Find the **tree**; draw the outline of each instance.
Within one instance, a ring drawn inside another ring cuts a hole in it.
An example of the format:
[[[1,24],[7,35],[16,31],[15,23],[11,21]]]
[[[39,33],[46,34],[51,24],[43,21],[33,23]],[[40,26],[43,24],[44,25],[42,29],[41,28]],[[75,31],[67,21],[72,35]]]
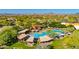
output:
[[[17,41],[16,37],[17,35],[17,31],[14,27],[10,26],[3,26],[5,27],[1,28],[0,33],[0,45],[10,45],[16,42]]]
[[[54,27],[61,28],[66,28],[66,26],[61,24],[60,22],[51,22],[53,23],[49,24],[50,27]]]
[[[70,32],[73,32],[75,29],[73,25],[68,25],[70,26],[67,26],[66,30]]]

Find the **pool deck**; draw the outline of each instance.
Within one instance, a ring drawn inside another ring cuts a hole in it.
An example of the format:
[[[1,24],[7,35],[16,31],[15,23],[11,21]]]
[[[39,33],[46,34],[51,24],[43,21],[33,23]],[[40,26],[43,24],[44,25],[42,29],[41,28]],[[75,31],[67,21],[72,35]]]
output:
[[[53,41],[53,38],[51,38],[48,36],[42,36],[44,37],[39,37],[41,38],[37,41],[40,41],[39,45],[42,45],[40,46],[45,45],[49,45],[49,43]],[[34,42],[33,43],[34,37],[33,36],[28,39],[26,41],[29,46],[33,46]]]
[[[47,42],[51,40],[52,40],[54,39],[47,36],[42,36],[44,37],[40,37],[39,41],[40,39],[40,42]],[[33,43],[34,37],[29,37],[31,38],[27,39],[27,42],[32,43]]]

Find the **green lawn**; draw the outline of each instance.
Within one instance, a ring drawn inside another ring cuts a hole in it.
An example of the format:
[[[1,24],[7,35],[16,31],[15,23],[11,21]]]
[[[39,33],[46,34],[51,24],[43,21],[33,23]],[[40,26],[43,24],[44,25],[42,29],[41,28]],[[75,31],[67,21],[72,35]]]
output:
[[[62,48],[67,49],[79,49],[79,35],[78,37],[79,33],[79,30],[75,30],[70,36],[66,36],[62,39],[57,40],[52,43],[51,45],[56,49],[64,49]]]
[[[31,47],[27,46],[27,44],[23,42],[18,42],[14,44],[9,47],[9,48],[16,49],[30,49],[35,47]]]

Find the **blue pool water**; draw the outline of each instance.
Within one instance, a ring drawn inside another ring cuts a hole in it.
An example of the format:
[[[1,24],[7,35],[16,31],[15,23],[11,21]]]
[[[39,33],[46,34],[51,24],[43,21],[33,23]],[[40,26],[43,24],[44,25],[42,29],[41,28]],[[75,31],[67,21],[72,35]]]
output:
[[[40,35],[40,36],[44,36],[48,34],[45,32],[42,32]]]
[[[46,32],[43,32],[39,34],[37,33],[32,34],[34,35],[32,36],[37,37],[40,36],[38,37],[45,36],[48,34]]]
[[[52,31],[48,33],[54,32],[63,33],[61,34],[65,33],[61,30],[50,30]],[[43,33],[39,34],[39,38],[41,36],[45,36],[49,34],[46,32],[41,32]]]
[[[63,33],[65,32],[61,30],[52,30],[52,32],[56,32]]]

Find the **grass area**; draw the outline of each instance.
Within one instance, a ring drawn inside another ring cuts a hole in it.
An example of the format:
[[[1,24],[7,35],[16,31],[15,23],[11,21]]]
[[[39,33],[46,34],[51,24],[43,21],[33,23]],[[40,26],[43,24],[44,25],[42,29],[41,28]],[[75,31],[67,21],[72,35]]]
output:
[[[35,47],[31,47],[27,46],[27,44],[23,42],[18,42],[14,44],[9,47],[9,48],[14,49],[31,49]]]
[[[62,39],[54,41],[51,46],[53,46],[55,50],[56,49],[79,49],[79,35],[78,37],[79,33],[79,30],[75,30],[72,35],[68,36],[66,36]]]

